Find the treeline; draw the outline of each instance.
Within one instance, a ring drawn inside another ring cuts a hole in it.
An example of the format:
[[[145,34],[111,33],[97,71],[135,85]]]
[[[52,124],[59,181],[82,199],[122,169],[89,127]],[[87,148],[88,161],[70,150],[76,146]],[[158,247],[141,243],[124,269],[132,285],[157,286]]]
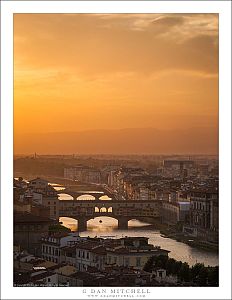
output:
[[[63,232],[67,232],[67,233],[71,232],[71,229],[68,228],[60,224],[55,224],[57,225],[53,225],[49,226],[49,233]]]
[[[150,258],[147,262],[144,267],[144,271],[151,272],[158,268],[166,269],[167,275],[177,275],[178,279],[184,282],[188,282],[194,285],[199,286],[219,286],[219,266],[212,267],[208,266],[208,268],[201,263],[197,263],[191,267],[190,267],[188,263],[175,260],[166,256],[160,255],[162,256],[154,256]]]

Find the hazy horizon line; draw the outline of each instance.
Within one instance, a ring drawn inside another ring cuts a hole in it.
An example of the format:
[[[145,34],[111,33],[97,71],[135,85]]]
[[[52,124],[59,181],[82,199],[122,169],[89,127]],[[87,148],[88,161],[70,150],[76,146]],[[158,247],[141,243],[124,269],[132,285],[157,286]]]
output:
[[[132,130],[141,130],[145,129],[161,131],[174,131],[183,130],[202,129],[210,129],[212,128],[219,129],[219,126],[215,126],[214,125],[210,126],[194,126],[186,128],[181,127],[175,128],[164,128],[162,129],[154,127],[133,127],[115,128],[107,128],[89,129],[80,129],[68,131],[57,131],[39,132],[25,132],[21,134],[44,134],[63,133],[78,133],[87,132],[92,131],[90,132],[97,131],[113,131]]]
[[[87,154],[79,153],[72,153],[68,154],[62,153],[64,154],[56,153],[46,153],[42,154],[38,153],[36,151],[32,153],[14,153],[13,156],[20,156],[18,155],[25,156],[31,155],[44,156],[48,155],[51,156],[71,156],[75,155],[80,156],[100,156],[98,155],[107,156],[219,156],[219,153],[211,154],[213,153],[182,153],[184,154],[176,153],[169,154],[167,153],[156,153],[158,154],[152,153],[121,153],[117,154],[109,153],[85,153]]]

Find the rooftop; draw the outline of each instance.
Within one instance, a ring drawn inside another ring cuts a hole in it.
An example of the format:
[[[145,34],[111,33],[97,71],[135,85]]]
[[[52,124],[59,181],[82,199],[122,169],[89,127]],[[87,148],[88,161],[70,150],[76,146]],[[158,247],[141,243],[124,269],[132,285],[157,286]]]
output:
[[[20,213],[16,212],[18,213],[14,213],[14,224],[19,223],[45,223],[49,224],[56,223],[56,221],[46,217],[34,215],[30,213],[24,212],[26,213]]]

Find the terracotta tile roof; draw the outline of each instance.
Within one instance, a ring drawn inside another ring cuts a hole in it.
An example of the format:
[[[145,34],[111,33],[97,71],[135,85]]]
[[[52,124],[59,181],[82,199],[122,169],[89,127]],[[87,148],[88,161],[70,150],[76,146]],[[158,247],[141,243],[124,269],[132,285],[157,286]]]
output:
[[[56,274],[54,273],[49,271],[45,271],[45,272],[32,276],[30,281],[33,282],[35,282],[43,279],[47,277]]]
[[[59,248],[62,249],[64,252],[69,253],[76,253],[76,245],[72,245],[74,246],[66,246]]]
[[[105,247],[103,246],[99,246],[99,247],[92,249],[91,252],[101,255],[106,255],[107,252]]]
[[[76,244],[76,248],[78,249],[91,250],[95,247],[98,246],[100,246],[100,244],[96,242],[95,242],[86,241],[82,242],[78,244]]]
[[[45,236],[48,238],[50,237],[55,238],[62,238],[70,235],[68,234],[70,233],[64,232],[50,232],[49,235]]]

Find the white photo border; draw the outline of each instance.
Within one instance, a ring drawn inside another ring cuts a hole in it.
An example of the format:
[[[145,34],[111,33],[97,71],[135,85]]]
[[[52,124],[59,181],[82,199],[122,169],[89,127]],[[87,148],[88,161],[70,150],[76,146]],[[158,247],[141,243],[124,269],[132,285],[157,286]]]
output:
[[[31,287],[13,287],[13,177],[13,13],[20,13],[219,13],[219,19],[219,147],[219,197],[220,201],[219,218],[219,268],[220,282],[219,287],[152,287],[146,288],[147,292],[143,295],[136,294],[135,299],[187,299],[231,299],[231,1],[226,1],[1,1],[1,101],[1,176],[2,180],[1,189],[1,246],[2,280],[1,285],[2,299],[67,299],[114,298],[127,299],[126,288],[121,288],[125,293],[119,293],[120,297],[110,294],[111,287],[105,288],[106,296],[101,295],[95,296],[91,295],[91,288],[73,287],[69,289],[60,287],[35,288]],[[99,290],[103,288],[93,288]]]

